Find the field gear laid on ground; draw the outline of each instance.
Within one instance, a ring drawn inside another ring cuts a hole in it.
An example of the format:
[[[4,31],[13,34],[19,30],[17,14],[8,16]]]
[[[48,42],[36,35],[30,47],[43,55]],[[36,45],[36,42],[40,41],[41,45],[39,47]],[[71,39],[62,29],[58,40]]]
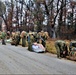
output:
[[[35,42],[35,43],[32,44],[32,50],[35,52],[40,53],[44,53],[45,51],[45,49],[42,44],[39,44]]]
[[[62,57],[66,57],[68,55],[68,51],[67,46],[65,41],[61,40],[57,40],[55,43],[55,45],[57,52],[57,56],[58,58]]]

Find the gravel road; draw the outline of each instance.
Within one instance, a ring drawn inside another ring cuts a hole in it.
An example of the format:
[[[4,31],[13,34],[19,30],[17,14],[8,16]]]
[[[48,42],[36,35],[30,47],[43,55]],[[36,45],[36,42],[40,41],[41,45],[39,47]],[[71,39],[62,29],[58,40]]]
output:
[[[70,75],[72,74],[76,74],[76,62],[65,59],[59,59],[56,57],[57,56],[52,54],[46,53],[39,53],[31,52],[27,50],[27,47],[16,46],[12,46],[9,44],[5,45],[1,45],[0,43],[0,74],[54,74],[52,75],[57,74],[65,75],[70,74]]]

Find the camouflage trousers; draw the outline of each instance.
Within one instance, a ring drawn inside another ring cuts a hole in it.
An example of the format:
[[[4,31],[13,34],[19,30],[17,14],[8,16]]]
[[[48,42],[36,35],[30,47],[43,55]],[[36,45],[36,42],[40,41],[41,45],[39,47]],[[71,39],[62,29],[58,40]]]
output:
[[[59,43],[55,43],[55,47],[57,52],[57,56],[58,58],[62,56],[61,55]]]

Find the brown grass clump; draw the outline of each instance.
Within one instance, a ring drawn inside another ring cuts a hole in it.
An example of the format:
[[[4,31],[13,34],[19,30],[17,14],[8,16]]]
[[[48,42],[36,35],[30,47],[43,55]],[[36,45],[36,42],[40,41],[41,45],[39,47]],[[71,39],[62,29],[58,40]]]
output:
[[[55,41],[54,39],[50,39],[46,41],[46,48],[49,53],[51,53],[56,54],[56,52],[55,43],[54,45]]]

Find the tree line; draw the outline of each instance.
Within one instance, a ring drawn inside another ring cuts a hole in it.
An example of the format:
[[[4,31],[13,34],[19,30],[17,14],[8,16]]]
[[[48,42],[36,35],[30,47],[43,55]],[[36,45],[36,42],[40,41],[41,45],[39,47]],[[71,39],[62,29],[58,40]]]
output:
[[[65,25],[68,29],[70,25],[74,30],[75,32],[76,30],[76,17],[75,19],[76,15],[76,1],[74,0],[9,0],[11,1],[0,2],[1,4],[3,3],[0,8],[0,13],[2,12],[2,14],[0,15],[3,19],[6,25],[7,32],[8,31],[12,31],[14,27],[16,31],[21,30],[19,31],[26,30],[28,33],[31,29],[31,31],[41,32],[39,31],[44,30],[48,32],[50,37],[58,37],[58,35],[60,31],[60,27],[63,25]],[[3,11],[1,11],[2,9]],[[55,32],[55,36],[54,34]]]

